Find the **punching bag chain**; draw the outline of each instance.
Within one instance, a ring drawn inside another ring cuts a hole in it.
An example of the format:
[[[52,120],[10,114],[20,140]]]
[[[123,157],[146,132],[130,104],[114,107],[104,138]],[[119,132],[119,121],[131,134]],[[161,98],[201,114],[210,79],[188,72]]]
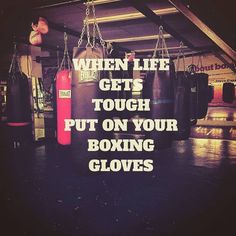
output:
[[[182,40],[180,43],[177,59],[177,68],[176,72],[179,71],[180,60],[180,56],[182,56],[183,65],[183,69],[184,73],[186,72],[185,57],[185,55],[183,49],[183,45],[184,47]]]
[[[158,48],[161,52],[161,56],[162,58],[166,57],[169,58],[169,54],[165,39],[163,31],[163,26],[160,26],[159,29],[158,37],[152,57],[155,58],[158,50]]]
[[[95,34],[96,36],[95,31],[97,30],[98,35],[100,42],[101,45],[104,49],[105,45],[105,41],[103,40],[101,32],[99,26],[97,22],[96,14],[95,12],[94,1],[92,0],[92,8],[94,23],[94,29],[93,27],[94,31],[94,46],[95,44]]]
[[[87,39],[87,43],[86,47],[91,46],[92,48],[92,45],[90,41],[90,30],[88,20],[88,18],[90,14],[90,10],[89,5],[86,10],[86,19],[85,17],[86,25],[86,29]]]
[[[59,70],[64,70],[66,69],[71,70],[72,68],[72,63],[69,55],[68,48],[68,37],[66,32],[64,32],[64,52],[62,60],[60,66]]]
[[[80,38],[78,42],[78,47],[80,47],[82,43],[83,39],[85,35],[85,30],[87,30],[87,40],[88,44],[90,42],[89,27],[88,19],[90,12],[89,6],[90,5],[86,4],[86,14],[85,18],[83,22],[83,27],[81,33]]]
[[[203,67],[202,58],[200,54],[199,56],[197,64],[197,67]]]
[[[87,42],[86,47],[91,46],[89,47],[95,48],[96,46],[96,33],[97,33],[100,43],[103,48],[105,48],[105,41],[103,40],[101,32],[97,22],[95,9],[93,0],[91,1],[88,0],[86,4],[86,15],[84,20],[83,27],[81,33],[80,38],[78,42],[78,47],[80,47],[82,43],[83,39],[85,35],[85,31],[86,31],[87,37]],[[92,36],[92,42],[91,44],[90,38],[90,34],[89,19],[90,13],[92,9],[92,23],[93,27]]]

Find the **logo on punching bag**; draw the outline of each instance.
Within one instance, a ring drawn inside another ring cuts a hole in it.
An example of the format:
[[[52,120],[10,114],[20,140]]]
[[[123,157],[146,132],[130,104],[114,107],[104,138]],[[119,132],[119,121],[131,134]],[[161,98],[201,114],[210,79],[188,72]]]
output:
[[[71,90],[59,90],[59,98],[71,98]]]
[[[84,70],[83,72],[83,70],[79,73],[81,73],[80,80],[79,82],[94,82],[99,81],[100,77],[100,75],[97,70]]]
[[[191,91],[192,93],[196,93],[197,91],[197,87],[191,87]]]

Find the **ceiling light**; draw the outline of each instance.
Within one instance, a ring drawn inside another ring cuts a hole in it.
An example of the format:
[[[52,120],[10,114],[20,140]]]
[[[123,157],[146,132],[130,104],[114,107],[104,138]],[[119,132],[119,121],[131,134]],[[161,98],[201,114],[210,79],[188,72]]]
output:
[[[159,35],[147,35],[147,36],[131,37],[125,38],[109,39],[104,40],[107,42],[113,42],[118,43],[129,42],[140,41],[149,40],[153,40],[158,39]],[[164,38],[168,38],[173,37],[169,34],[164,34]]]
[[[142,13],[138,12],[134,12],[132,13],[122,14],[110,16],[102,17],[96,17],[97,23],[103,23],[114,22],[121,21],[132,20],[136,19],[145,18],[145,17]],[[162,16],[160,15],[165,15],[177,13],[179,12],[176,8],[172,7],[168,8],[160,9],[153,10],[153,12],[157,15]],[[94,19],[89,19],[88,22],[90,24],[94,22]]]
[[[140,49],[134,50],[135,52],[140,53],[145,52],[149,52],[154,51],[154,48],[150,49]],[[180,49],[180,47],[168,47],[167,50],[176,50]],[[187,46],[182,46],[181,48],[185,49],[189,48]],[[163,50],[159,48],[158,50],[157,48],[158,51]]]

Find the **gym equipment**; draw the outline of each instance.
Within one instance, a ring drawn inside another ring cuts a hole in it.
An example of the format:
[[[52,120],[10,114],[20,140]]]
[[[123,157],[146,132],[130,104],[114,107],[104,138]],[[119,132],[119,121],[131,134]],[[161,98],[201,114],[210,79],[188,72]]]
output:
[[[30,124],[31,120],[31,110],[30,105],[29,90],[28,79],[26,75],[20,72],[15,72],[14,74],[10,75],[9,76],[7,87],[7,124],[10,126],[24,126]]]
[[[119,78],[126,79],[133,79],[133,63],[130,57],[130,61],[128,63],[128,70],[126,71],[121,71],[121,77]],[[132,98],[132,90],[128,91],[125,91],[123,88],[122,91],[119,91],[119,98],[122,99],[127,99],[127,100]],[[129,119],[136,114],[138,114],[138,112],[132,112],[128,111],[126,112],[122,112],[118,115],[122,118],[127,118]]]
[[[212,85],[208,85],[208,103],[210,103],[214,98],[214,86]]]
[[[16,141],[20,143],[27,139],[32,139],[31,128],[31,124],[32,120],[31,115],[30,94],[28,80],[27,76],[22,72],[18,61],[16,49],[16,45],[14,45],[14,52],[9,71],[9,77],[7,83],[6,111],[7,117],[7,126],[9,127],[10,141],[14,141],[14,146]]]
[[[32,31],[31,32],[29,38],[29,42],[33,45],[35,46],[41,44],[42,42],[42,37],[40,32]]]
[[[176,133],[175,131],[173,136],[175,140],[185,140],[189,138],[191,129],[190,112],[190,86],[189,73],[184,69],[186,69],[185,64],[185,56],[183,50],[183,44],[181,41],[179,51],[177,59],[177,68],[176,77],[174,83],[174,92],[175,96],[174,109],[174,117],[177,121],[178,130]],[[183,67],[183,71],[179,71],[180,57],[182,54]]]
[[[98,71],[77,71],[73,70],[72,73],[72,118],[79,119],[98,119],[100,124],[101,122],[103,111],[98,112],[94,111],[94,104],[92,103],[92,99],[96,99],[103,98],[102,94],[103,92],[99,88],[98,81],[102,78],[104,78],[103,73]],[[105,53],[103,48],[95,48],[89,47],[85,48],[74,48],[73,53],[73,58],[79,58],[77,59],[86,58],[105,58]],[[90,137],[98,138],[99,132],[87,132],[89,131],[77,132],[72,130],[72,137],[73,141],[77,142],[82,140],[86,140]]]
[[[152,119],[173,119],[174,104],[173,81],[175,75],[174,71],[174,63],[170,60],[169,68],[170,67],[169,71],[161,71],[157,70],[154,72],[148,72],[146,76],[145,81],[144,87],[146,87],[144,93],[145,98],[151,98],[151,105],[150,103],[151,110],[150,114]],[[147,137],[149,134],[151,139],[154,139],[156,149],[162,149],[170,147],[172,142],[172,132],[166,131],[161,132],[153,131],[148,134],[147,132]],[[153,58],[155,58],[157,53],[158,48],[160,49],[162,58],[166,57],[170,59],[165,40],[163,33],[163,28],[161,25],[159,28],[159,37],[156,44],[155,49],[153,53]]]
[[[72,72],[72,118],[77,119],[98,119],[98,125],[95,132],[90,132],[87,130],[79,132],[72,128],[72,144],[76,144],[80,143],[87,142],[87,139],[94,138],[98,139],[103,136],[103,137],[108,134],[108,132],[104,133],[101,127],[101,120],[104,119],[109,112],[104,112],[103,110],[99,112],[94,111],[94,104],[92,103],[92,99],[96,99],[103,98],[106,92],[101,91],[99,88],[99,80],[103,78],[108,78],[108,73],[103,71],[91,70],[76,70],[76,66],[74,63],[74,69]],[[78,42],[78,46],[73,49],[73,63],[79,62],[80,59],[92,58],[97,59],[102,59],[107,57],[107,51],[105,46],[105,42],[102,37],[99,27],[96,20],[94,4],[86,4],[86,15],[82,31],[80,38]],[[91,9],[93,14],[92,16],[94,20],[93,24],[93,28],[92,43],[90,40],[90,32],[89,25],[88,21]],[[83,39],[85,35],[85,30],[87,37],[87,43],[85,47],[81,47]],[[99,47],[96,43],[96,32],[100,40],[100,44]]]
[[[65,131],[64,128],[65,124],[64,126],[65,119],[70,119],[71,117],[71,75],[72,63],[69,56],[67,44],[67,35],[68,34],[64,33],[64,42],[65,46],[64,51],[64,55],[59,69],[56,76],[56,86],[57,108],[57,140],[59,144],[64,145],[70,145],[71,143],[71,132],[69,131]]]
[[[208,74],[204,73],[195,73],[197,74],[192,74],[190,75],[191,87],[191,118],[196,119],[201,119],[205,117],[207,113],[208,107]]]
[[[223,86],[223,98],[222,98],[224,102],[229,103],[233,103],[235,96],[235,87],[233,83],[232,83],[226,82],[228,83],[224,83]]]
[[[201,68],[202,66],[203,68],[201,57],[200,55],[199,58],[197,66],[193,64],[193,61],[192,64],[187,68],[190,68],[189,73],[190,73],[189,77],[191,90],[190,97],[190,115],[191,119],[201,119],[205,117],[207,113],[209,100],[208,97],[209,93],[208,86],[208,74],[204,73],[195,73],[196,69],[196,67],[199,67],[199,63]]]
[[[39,17],[38,22],[37,24],[32,23],[32,25],[31,25],[33,30],[40,33],[41,34],[47,34],[49,30],[48,25],[48,23],[46,19],[42,17]]]
[[[174,139],[177,140],[185,140],[189,138],[191,129],[190,112],[190,86],[189,82],[188,73],[185,71],[179,71],[176,73],[175,92],[174,115],[174,117],[177,121],[178,131],[174,133]]]

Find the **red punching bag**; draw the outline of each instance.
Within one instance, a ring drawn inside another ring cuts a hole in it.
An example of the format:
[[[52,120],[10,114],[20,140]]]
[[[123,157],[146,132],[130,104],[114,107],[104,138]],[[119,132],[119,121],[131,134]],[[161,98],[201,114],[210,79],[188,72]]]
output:
[[[65,46],[64,51],[64,56],[62,59],[61,64],[56,76],[56,94],[57,126],[57,140],[59,144],[64,145],[70,145],[71,143],[71,132],[69,131],[65,131],[65,119],[71,119],[71,74],[72,64],[69,56],[67,44],[67,35],[68,34],[64,33],[64,42]]]
[[[71,142],[71,132],[69,131],[65,131],[64,129],[65,125],[65,119],[70,119],[71,117],[71,80],[70,71],[68,70],[62,70],[57,73],[56,79],[56,83],[57,103],[57,140],[59,144],[64,145],[69,145]]]

